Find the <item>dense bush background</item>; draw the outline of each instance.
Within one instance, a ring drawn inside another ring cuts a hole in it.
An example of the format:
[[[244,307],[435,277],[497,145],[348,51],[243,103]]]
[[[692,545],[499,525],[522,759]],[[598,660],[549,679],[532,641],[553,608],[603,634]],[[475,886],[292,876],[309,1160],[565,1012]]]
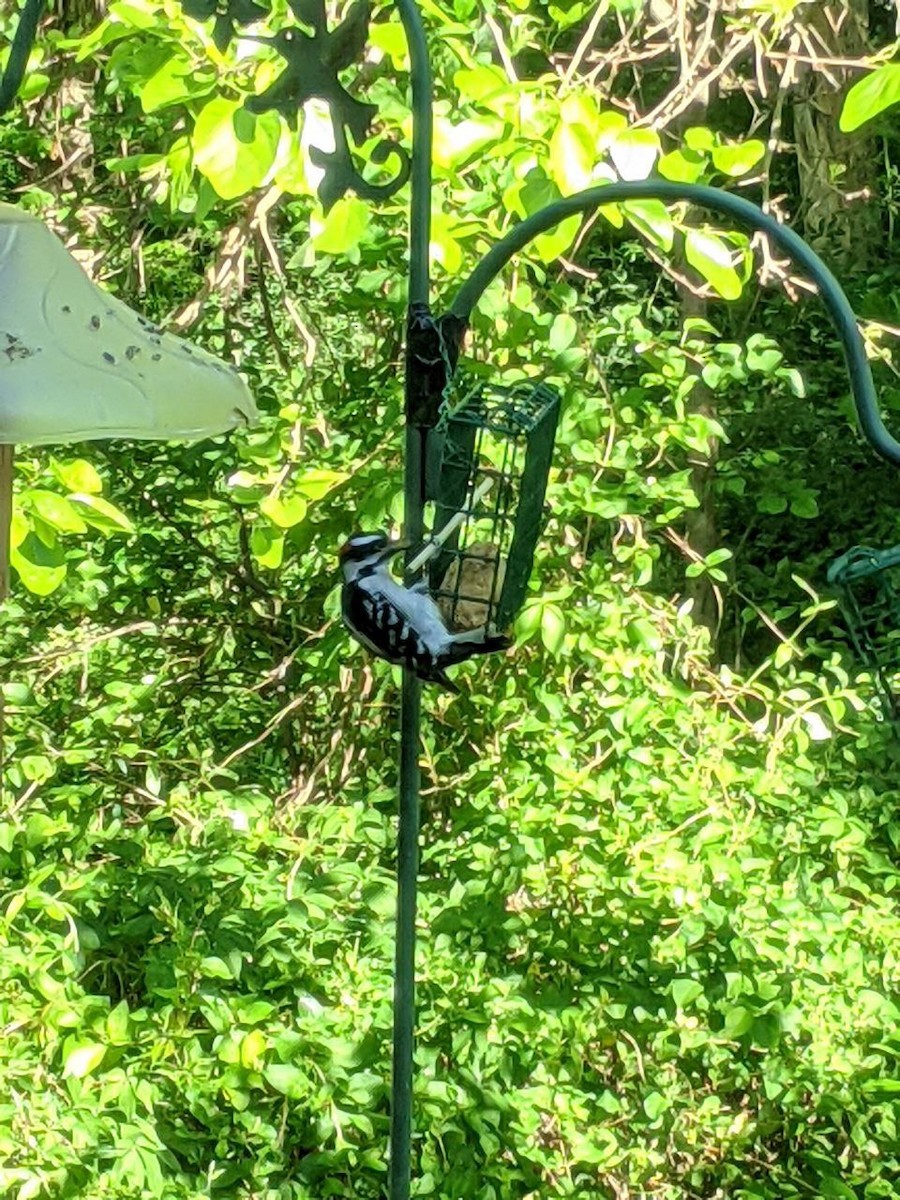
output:
[[[647,205],[608,213],[544,239],[486,295],[469,347],[471,369],[555,377],[566,396],[547,526],[514,654],[461,668],[462,698],[427,693],[415,1194],[448,1200],[894,1198],[900,1193],[898,743],[823,584],[828,561],[854,543],[892,544],[900,487],[854,434],[846,377],[829,321],[789,268],[702,214]],[[352,646],[338,623],[334,549],[350,531],[400,519],[400,367],[407,194],[376,208],[348,196],[325,217],[299,140],[270,113],[241,141],[232,132],[235,106],[272,82],[277,60],[246,42],[224,52],[170,0],[51,6],[34,55],[23,105],[0,121],[3,196],[48,219],[97,279],[143,311],[241,363],[265,413],[259,430],[189,447],[102,443],[19,454],[14,592],[0,615],[6,716],[0,846],[0,1195],[16,1198],[375,1198],[384,1194],[389,1069],[397,674]],[[603,179],[659,173],[734,187],[795,223],[837,270],[868,329],[888,420],[900,405],[892,348],[900,313],[896,244],[898,139],[891,111],[847,134],[837,124],[848,91],[896,36],[890,4],[754,0],[675,4],[430,0],[425,9],[437,67],[435,285],[443,301],[499,232],[546,201]],[[389,6],[378,10],[360,86],[393,136],[408,137],[403,34]]]

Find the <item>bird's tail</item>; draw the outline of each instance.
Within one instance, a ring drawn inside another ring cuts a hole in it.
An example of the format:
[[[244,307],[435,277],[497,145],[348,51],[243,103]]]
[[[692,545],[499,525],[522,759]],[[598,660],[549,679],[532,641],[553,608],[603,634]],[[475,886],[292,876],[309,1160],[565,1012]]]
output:
[[[486,637],[482,634],[477,635],[465,634],[453,639],[441,655],[441,668],[457,664],[475,656],[502,651],[508,649],[512,643],[512,639],[505,635],[491,635]]]

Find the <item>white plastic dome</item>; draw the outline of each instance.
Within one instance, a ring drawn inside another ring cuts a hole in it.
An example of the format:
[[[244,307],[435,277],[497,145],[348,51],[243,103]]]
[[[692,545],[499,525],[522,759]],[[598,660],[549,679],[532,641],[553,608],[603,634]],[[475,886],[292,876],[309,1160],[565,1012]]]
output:
[[[164,332],[92,282],[44,222],[12,205],[0,204],[0,443],[46,444],[105,438],[192,440],[225,432],[240,425],[255,423],[258,415],[252,395],[236,370],[202,349]]]

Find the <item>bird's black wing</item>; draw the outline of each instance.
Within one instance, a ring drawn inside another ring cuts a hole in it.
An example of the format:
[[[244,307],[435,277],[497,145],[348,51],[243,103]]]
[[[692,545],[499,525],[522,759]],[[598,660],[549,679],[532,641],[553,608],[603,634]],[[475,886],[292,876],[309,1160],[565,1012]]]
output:
[[[344,586],[342,593],[342,614],[345,623],[356,639],[374,654],[396,664],[409,666],[413,671],[429,670],[434,664],[434,654],[417,634],[409,619],[409,615],[394,601],[389,591],[385,591],[379,578],[363,578]]]

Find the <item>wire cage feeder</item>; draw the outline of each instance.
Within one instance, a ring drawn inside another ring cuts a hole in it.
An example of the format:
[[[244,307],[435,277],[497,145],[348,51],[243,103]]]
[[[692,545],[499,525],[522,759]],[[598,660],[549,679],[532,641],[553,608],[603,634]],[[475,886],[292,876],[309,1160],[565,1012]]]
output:
[[[862,661],[872,672],[882,691],[887,715],[894,719],[900,719],[900,546],[885,550],[860,546],[852,549],[835,561],[828,570],[828,582],[835,588],[856,652]]]
[[[430,565],[429,586],[451,631],[484,630],[486,634],[507,629],[523,604],[544,515],[544,501],[560,407],[560,395],[544,383],[528,382],[509,387],[478,381],[455,389],[456,397],[448,400],[429,447],[428,498],[435,501],[434,534],[453,529]]]

